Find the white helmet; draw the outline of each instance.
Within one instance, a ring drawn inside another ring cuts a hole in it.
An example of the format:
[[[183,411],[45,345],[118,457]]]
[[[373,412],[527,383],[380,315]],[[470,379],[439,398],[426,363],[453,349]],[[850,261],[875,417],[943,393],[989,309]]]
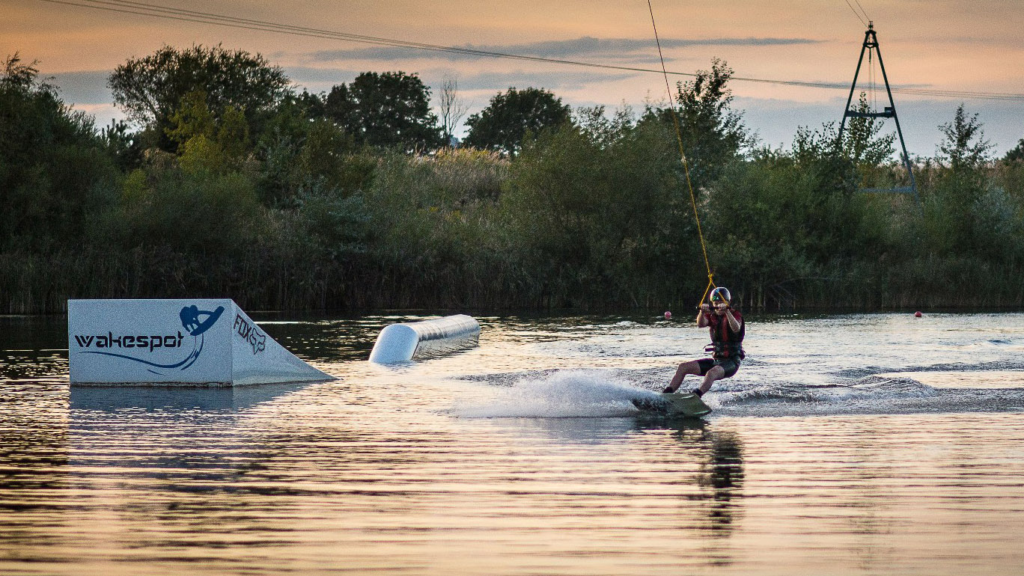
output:
[[[717,306],[721,304],[729,305],[731,301],[731,295],[728,289],[723,287],[716,287],[710,294],[709,299],[711,304]]]

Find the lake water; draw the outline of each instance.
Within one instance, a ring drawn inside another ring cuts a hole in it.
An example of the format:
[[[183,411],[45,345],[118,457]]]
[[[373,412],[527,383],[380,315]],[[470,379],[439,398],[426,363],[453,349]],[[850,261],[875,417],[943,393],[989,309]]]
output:
[[[749,318],[746,362],[735,378],[717,384],[706,398],[714,413],[702,421],[666,420],[637,414],[629,399],[662,389],[679,361],[700,354],[708,336],[688,322],[639,317],[484,318],[479,348],[391,369],[364,361],[380,328],[405,317],[307,318],[255,314],[269,334],[339,380],[324,383],[227,389],[69,388],[64,318],[0,317],[0,574],[305,574],[382,572],[408,574],[901,574],[1024,574],[1024,314],[927,315],[917,320],[908,314]]]

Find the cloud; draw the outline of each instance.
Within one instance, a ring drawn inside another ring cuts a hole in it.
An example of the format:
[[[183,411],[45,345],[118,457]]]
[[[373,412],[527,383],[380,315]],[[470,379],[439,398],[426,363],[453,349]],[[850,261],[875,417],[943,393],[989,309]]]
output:
[[[526,72],[500,73],[487,72],[473,75],[460,76],[458,80],[459,89],[468,91],[477,90],[504,90],[511,87],[517,87],[521,88],[532,87],[543,88],[551,90],[576,90],[595,84],[623,80],[635,76],[635,74],[608,74],[584,72],[560,73],[555,72],[547,73],[530,73]]]
[[[503,91],[511,87],[525,88],[534,87],[552,90],[577,90],[603,83],[620,81],[634,77],[638,74],[624,73],[580,72],[536,72],[515,71],[511,72],[485,72],[473,74],[457,74],[459,90],[466,92],[490,90]],[[349,69],[337,68],[296,67],[288,66],[285,70],[287,75],[299,86],[315,91],[328,89],[333,85],[352,82],[361,72]],[[452,75],[450,69],[435,68],[416,73],[427,86],[438,86],[442,80]]]
[[[292,66],[285,66],[285,74],[293,81],[301,85],[314,84],[340,84],[344,82],[348,82],[355,78],[360,72],[348,69]]]
[[[568,59],[584,57],[609,59],[618,61],[627,60],[631,62],[651,62],[657,60],[653,41],[649,39],[602,38],[582,37],[577,39],[501,45],[479,45],[467,44],[456,47],[468,50],[558,59]],[[475,60],[486,56],[473,54],[419,50],[413,48],[391,47],[376,47],[345,50],[330,50],[314,52],[310,57],[315,61],[358,60],[408,60],[411,55],[448,60]],[[703,39],[665,39],[660,42],[663,48],[683,48],[693,46],[780,46],[813,44],[821,41],[804,38],[726,38]]]

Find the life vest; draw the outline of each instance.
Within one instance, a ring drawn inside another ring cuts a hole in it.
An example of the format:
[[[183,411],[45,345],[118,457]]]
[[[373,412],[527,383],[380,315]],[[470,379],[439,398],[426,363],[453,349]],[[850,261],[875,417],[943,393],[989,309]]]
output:
[[[740,313],[735,310],[731,310],[732,315],[740,322],[740,331],[733,332],[725,315],[719,316],[713,313],[704,315],[708,320],[712,344],[706,350],[713,353],[713,357],[717,359],[734,358],[744,359],[745,354],[741,345],[745,335],[745,324]]]

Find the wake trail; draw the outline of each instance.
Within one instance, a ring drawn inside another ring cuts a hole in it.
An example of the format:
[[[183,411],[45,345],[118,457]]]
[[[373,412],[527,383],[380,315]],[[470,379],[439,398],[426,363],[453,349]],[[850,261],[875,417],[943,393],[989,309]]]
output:
[[[494,388],[494,395],[486,400],[456,406],[453,412],[458,416],[466,418],[573,418],[596,417],[623,417],[637,415],[640,411],[633,405],[632,400],[642,398],[657,399],[657,393],[635,387],[628,382],[615,377],[607,371],[591,370],[568,370],[517,379],[509,385]]]

